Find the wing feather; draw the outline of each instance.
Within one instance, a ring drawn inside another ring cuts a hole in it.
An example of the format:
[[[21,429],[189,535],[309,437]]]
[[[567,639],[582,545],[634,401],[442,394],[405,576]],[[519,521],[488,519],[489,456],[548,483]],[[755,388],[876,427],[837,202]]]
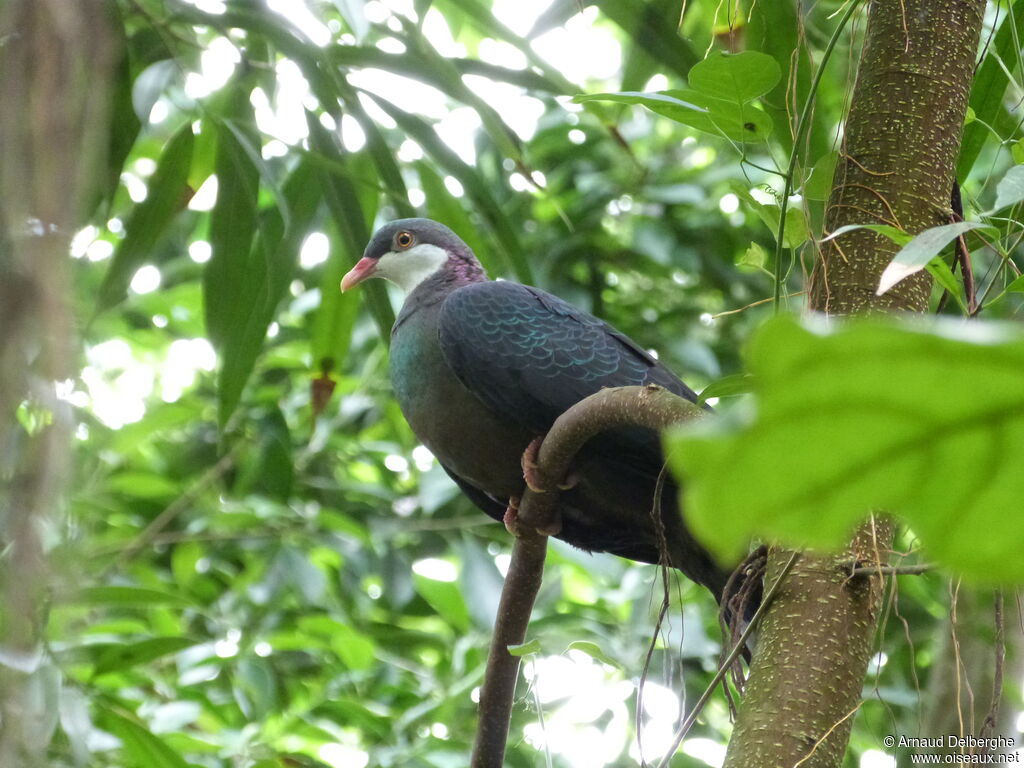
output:
[[[470,284],[452,292],[445,300],[440,313],[439,342],[446,361],[457,378],[491,410],[502,417],[522,424],[539,434],[545,432],[563,411],[601,388],[656,383],[695,403],[695,393],[636,343],[601,320],[537,288],[502,281]]]

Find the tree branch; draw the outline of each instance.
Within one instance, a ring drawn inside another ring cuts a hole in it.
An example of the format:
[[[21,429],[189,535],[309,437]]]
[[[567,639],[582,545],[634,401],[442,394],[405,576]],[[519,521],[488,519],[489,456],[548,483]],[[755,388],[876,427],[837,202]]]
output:
[[[499,604],[480,700],[480,719],[471,761],[472,768],[502,768],[519,666],[519,658],[510,654],[507,648],[524,642],[530,615],[541,583],[548,536],[538,531],[551,529],[558,521],[559,484],[563,481],[579,449],[594,436],[609,429],[626,425],[647,427],[659,431],[673,424],[707,413],[696,405],[660,387],[651,385],[604,389],[575,404],[557,419],[534,454],[529,448],[523,462],[529,463],[531,487],[526,487],[520,503],[515,545]]]
[[[673,424],[694,418],[706,413],[702,408],[656,385],[646,385],[604,389],[584,399],[569,409],[558,418],[536,452],[536,463],[531,474],[532,487],[525,488],[519,512],[519,523],[541,530],[549,530],[557,524],[559,485],[568,473],[572,460],[585,443],[600,432],[623,426],[639,426],[661,431]]]

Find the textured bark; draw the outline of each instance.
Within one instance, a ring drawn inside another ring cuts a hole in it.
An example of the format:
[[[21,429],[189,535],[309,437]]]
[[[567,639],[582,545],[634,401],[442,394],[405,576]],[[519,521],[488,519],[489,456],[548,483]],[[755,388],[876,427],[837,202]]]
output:
[[[105,0],[10,0],[0,4],[0,259],[0,546],[4,551],[0,579],[0,766],[42,765],[55,720],[47,706],[57,689],[59,674],[42,653],[40,639],[48,577],[40,535],[45,520],[52,519],[61,506],[61,489],[69,454],[70,418],[65,404],[56,397],[55,383],[74,375],[68,292],[68,244],[83,208],[94,201],[95,179],[107,145],[108,92],[117,49]],[[22,405],[39,420],[32,430],[22,429],[15,414]]]
[[[811,768],[832,768],[841,765],[860,696],[881,604],[883,580],[876,576],[851,576],[853,563],[881,563],[893,535],[887,522],[864,526],[847,552],[827,556],[803,552],[765,614],[740,711],[726,757],[725,768],[791,766],[799,765]],[[775,548],[770,551],[765,583],[771,583],[788,560],[791,553]]]
[[[949,221],[950,197],[985,5],[982,0],[877,0],[870,4],[868,26],[844,141],[826,216],[827,233],[849,224],[890,224],[913,234]],[[926,311],[932,283],[925,270],[903,281],[881,297],[875,296],[879,276],[899,247],[887,238],[866,230],[853,231],[826,243],[811,279],[811,309],[837,314],[891,310]]]
[[[985,6],[984,0],[875,0],[869,5],[867,30],[840,159],[826,217],[827,232],[849,224],[889,224],[913,233],[948,222],[950,194]],[[749,681],[725,763],[726,768],[774,767],[833,768],[841,764],[859,703],[881,602],[882,584],[880,577],[848,577],[851,565],[883,562],[891,541],[890,525],[874,523],[861,528],[848,552],[828,557],[805,552],[794,568],[787,585],[769,607],[753,661]],[[904,280],[882,297],[874,295],[880,275],[898,249],[888,238],[860,229],[826,243],[811,277],[810,309],[836,315],[898,310],[921,312],[928,308],[932,280],[926,271]],[[768,580],[786,563],[789,553],[775,549],[769,554]]]

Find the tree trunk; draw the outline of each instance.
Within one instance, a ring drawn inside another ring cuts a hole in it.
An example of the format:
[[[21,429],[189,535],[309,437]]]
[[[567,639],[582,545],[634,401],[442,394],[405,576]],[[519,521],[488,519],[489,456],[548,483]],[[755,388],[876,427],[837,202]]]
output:
[[[49,664],[41,648],[42,606],[48,579],[40,533],[61,506],[60,492],[69,456],[70,415],[54,385],[74,375],[68,288],[68,243],[85,205],[93,202],[98,172],[108,141],[109,89],[116,47],[105,0],[10,0],[0,4],[0,261],[0,546],[5,552],[0,567],[0,766],[41,765],[57,719],[55,703],[60,684],[58,671]]]
[[[888,224],[915,233],[949,221],[950,196],[985,5],[984,0],[874,0],[868,7],[868,25],[840,159],[826,217],[828,233],[848,224]],[[774,767],[832,768],[841,764],[860,699],[880,607],[882,585],[879,577],[849,579],[851,563],[883,561],[891,541],[891,527],[875,522],[861,529],[847,553],[827,557],[805,552],[797,561],[787,583],[768,610],[753,661],[747,690],[725,761],[726,768]],[[880,275],[898,248],[889,239],[866,230],[856,230],[826,243],[811,277],[810,308],[835,315],[897,310],[927,311],[932,281],[924,270],[880,297],[874,295]],[[787,561],[789,553],[775,549],[769,555],[768,583]]]

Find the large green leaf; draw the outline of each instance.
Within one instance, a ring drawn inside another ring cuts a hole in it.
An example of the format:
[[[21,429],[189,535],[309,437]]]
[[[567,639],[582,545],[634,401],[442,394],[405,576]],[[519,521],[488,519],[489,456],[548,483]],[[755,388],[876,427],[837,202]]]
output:
[[[442,618],[456,630],[463,632],[469,628],[470,622],[470,616],[463,596],[456,583],[436,580],[415,573],[413,579],[416,590],[438,613]]]
[[[177,213],[184,207],[190,195],[187,181],[193,153],[193,132],[191,124],[186,123],[168,141],[158,161],[156,169],[147,186],[147,198],[134,207],[125,224],[125,235],[118,246],[99,291],[97,310],[101,311],[115,305],[123,299],[133,275],[152,255],[156,245]]]
[[[688,76],[691,88],[712,97],[737,102],[746,102],[764,95],[774,88],[781,76],[779,65],[771,56],[755,51],[745,51],[735,55],[722,51],[715,51],[704,60],[693,66]]]
[[[852,323],[832,332],[804,327],[788,316],[767,323],[749,348],[749,369],[756,376],[757,415],[742,425],[708,419],[695,428],[674,430],[667,440],[673,470],[684,479],[686,516],[696,535],[717,553],[730,559],[745,550],[751,535],[781,540],[797,546],[836,547],[847,541],[856,523],[872,511],[888,510],[902,517],[920,538],[926,557],[941,561],[978,582],[1024,583],[1024,518],[1018,512],[1024,496],[1024,473],[1017,471],[1024,459],[1024,341],[1018,331],[989,326],[939,325],[929,329],[875,320]]]

